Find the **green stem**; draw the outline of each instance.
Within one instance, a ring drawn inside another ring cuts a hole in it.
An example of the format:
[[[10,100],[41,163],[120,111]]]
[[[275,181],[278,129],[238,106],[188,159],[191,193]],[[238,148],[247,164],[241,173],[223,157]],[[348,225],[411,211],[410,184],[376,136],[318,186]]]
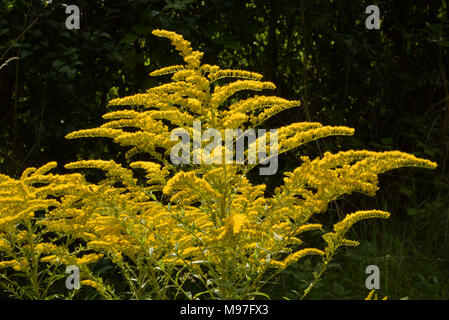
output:
[[[28,237],[28,241],[30,246],[30,270],[31,274],[30,275],[30,279],[33,289],[35,293],[35,298],[38,300],[42,299],[41,298],[39,283],[38,276],[38,263],[36,254],[34,248],[35,248],[33,234],[33,229],[30,220],[27,220]]]
[[[321,278],[323,274],[327,269],[330,262],[335,252],[335,250],[332,252],[324,259],[322,267],[319,274],[315,274],[314,280],[311,282],[309,286],[305,289],[304,293],[301,297],[300,300],[303,300],[311,290]]]

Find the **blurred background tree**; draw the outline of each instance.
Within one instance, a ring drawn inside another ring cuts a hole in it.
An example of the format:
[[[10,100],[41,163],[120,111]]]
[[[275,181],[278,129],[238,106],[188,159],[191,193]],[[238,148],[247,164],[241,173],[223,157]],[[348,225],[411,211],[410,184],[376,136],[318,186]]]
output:
[[[289,99],[300,99],[303,107],[284,111],[265,125],[270,128],[296,121],[318,121],[324,124],[351,126],[357,130],[354,137],[334,138],[321,141],[281,157],[279,174],[259,181],[267,184],[270,193],[280,181],[283,171],[290,170],[305,151],[318,156],[326,151],[365,148],[378,151],[396,149],[431,159],[440,165],[436,171],[404,169],[382,176],[381,190],[376,198],[355,195],[335,202],[329,209],[328,219],[335,221],[343,213],[359,207],[392,211],[391,221],[360,225],[354,229],[352,237],[366,244],[349,250],[334,264],[334,268],[312,294],[311,298],[360,298],[366,296],[365,268],[372,263],[381,268],[381,292],[393,298],[449,299],[449,160],[449,86],[448,79],[449,19],[448,0],[353,1],[255,0],[189,0],[69,1],[81,9],[80,29],[66,30],[65,1],[0,0],[0,173],[16,176],[26,168],[55,160],[62,164],[77,159],[122,157],[122,150],[110,142],[99,139],[68,141],[63,136],[74,130],[98,126],[109,99],[144,91],[161,80],[149,78],[148,73],[157,68],[176,63],[177,56],[170,53],[170,46],[151,35],[151,30],[159,28],[177,31],[205,53],[204,62],[259,72],[278,86],[276,94]],[[307,260],[292,268],[274,284],[266,287],[275,298],[290,290],[302,291],[302,270],[312,267]],[[367,30],[365,8],[372,4],[380,6],[381,30]]]

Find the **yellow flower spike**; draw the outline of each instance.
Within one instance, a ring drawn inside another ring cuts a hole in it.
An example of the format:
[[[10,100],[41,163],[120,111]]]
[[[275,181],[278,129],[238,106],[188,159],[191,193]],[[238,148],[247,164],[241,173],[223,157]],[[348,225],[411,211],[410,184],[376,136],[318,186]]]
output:
[[[55,245],[51,243],[40,243],[35,246],[35,251],[39,252],[40,253],[46,253],[44,254],[54,253],[60,251],[58,246]]]
[[[375,292],[375,289],[372,289],[368,294],[366,298],[364,299],[367,300],[372,300],[373,296]]]
[[[92,263],[96,262],[101,259],[104,255],[102,254],[86,254],[81,258],[77,259],[77,265],[89,264]]]
[[[54,264],[62,263],[61,259],[56,255],[50,255],[41,258],[40,261],[45,263],[45,262],[49,263]]]
[[[104,114],[102,117],[107,120],[124,119],[132,119],[137,118],[140,114],[139,112],[132,110],[117,110],[119,111],[115,111]]]
[[[247,225],[249,221],[246,215],[240,214],[234,214],[224,220],[223,230],[221,233],[218,237],[218,240],[223,239],[228,239],[233,237],[241,232],[243,227]]]
[[[378,210],[369,210],[365,211],[358,211],[354,213],[348,215],[341,221],[335,224],[334,225],[334,230],[337,234],[344,235],[351,226],[357,222],[361,220],[373,218],[379,218],[386,219],[390,217],[390,213],[384,211]]]
[[[368,294],[366,298],[363,300],[379,300],[378,297],[377,293],[375,293],[375,289],[372,289]],[[387,300],[388,298],[386,295],[385,297],[381,299],[383,300]]]
[[[232,216],[232,232],[234,235],[239,233],[245,225],[249,223],[249,221],[246,215],[242,214],[236,214]]]
[[[25,169],[20,178],[20,180],[22,180],[26,178],[32,174],[36,171],[36,168],[32,167]]]
[[[246,70],[235,70],[226,69],[222,70],[218,70],[214,72],[209,73],[208,77],[211,82],[217,81],[217,80],[225,78],[238,78],[254,80],[258,81],[262,79],[263,75],[257,73],[245,71]]]
[[[211,99],[210,106],[213,110],[217,109],[223,102],[231,96],[239,91],[246,90],[250,90],[261,91],[267,89],[273,90],[277,87],[271,82],[263,82],[252,80],[238,80],[226,85],[220,87],[216,87]]]
[[[336,135],[354,135],[354,129],[342,126],[334,126],[336,127],[328,126],[323,127],[314,129],[307,130],[307,131],[294,134],[293,137],[288,137],[284,131],[279,130],[280,149],[279,153],[282,153],[298,147],[306,143],[325,137]]]
[[[82,285],[84,285],[89,286],[98,290],[98,291],[102,291],[101,285],[97,282],[92,280],[83,280],[79,283]]]
[[[322,225],[320,224],[307,224],[300,226],[298,229],[298,234],[305,232],[317,230],[322,230]]]
[[[152,31],[152,34],[159,37],[163,37],[167,38],[172,41],[172,43],[175,47],[177,51],[179,51],[182,56],[184,57],[188,56],[192,53],[192,49],[190,45],[190,42],[186,41],[182,36],[174,32],[163,30],[157,29]]]
[[[183,65],[175,65],[173,66],[165,67],[151,72],[150,75],[154,77],[164,75],[178,72],[185,69]]]
[[[287,266],[291,264],[308,255],[324,255],[324,252],[321,250],[314,248],[307,248],[298,251],[288,256],[283,262],[284,265]]]
[[[16,271],[18,271],[27,272],[29,269],[29,264],[26,258],[22,257],[20,258],[15,260],[13,266],[12,264],[12,268]]]
[[[10,260],[8,261],[0,261],[0,269],[8,268],[16,266],[17,262],[14,260]]]
[[[242,113],[235,112],[237,113],[233,113],[230,117],[225,118],[223,124],[221,125],[225,128],[232,129],[242,127],[240,126],[248,120],[248,116]]]
[[[51,161],[53,162],[50,162],[37,169],[34,173],[34,175],[44,175],[49,171],[57,167],[57,162]]]
[[[360,242],[358,241],[346,239],[341,239],[340,242],[341,245],[344,246],[356,246],[360,245]]]
[[[92,129],[88,129],[76,131],[66,135],[65,138],[68,139],[82,138],[91,137],[102,137],[115,138],[121,135],[123,132],[122,130],[106,128],[96,128]]]
[[[192,77],[196,77],[199,75],[198,71],[190,69],[185,69],[177,72],[172,76],[172,80],[176,82],[179,81],[186,81],[186,79]]]
[[[122,181],[133,185],[136,181],[131,170],[124,168],[120,165],[111,160],[110,161],[96,160],[82,160],[78,161],[69,163],[64,166],[67,169],[82,169],[87,168],[100,169],[107,172],[107,175],[111,177],[120,177]]]

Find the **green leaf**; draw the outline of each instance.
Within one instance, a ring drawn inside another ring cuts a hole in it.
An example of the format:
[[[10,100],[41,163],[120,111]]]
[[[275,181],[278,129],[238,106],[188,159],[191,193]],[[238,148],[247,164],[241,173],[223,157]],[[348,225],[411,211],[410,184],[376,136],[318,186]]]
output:
[[[418,214],[419,212],[419,210],[415,208],[408,208],[407,210],[407,214],[411,216],[414,216]]]
[[[53,61],[52,65],[54,68],[58,68],[64,65],[64,62],[58,59],[57,59]]]
[[[21,57],[22,59],[32,54],[32,51],[28,50],[22,50],[21,55]]]

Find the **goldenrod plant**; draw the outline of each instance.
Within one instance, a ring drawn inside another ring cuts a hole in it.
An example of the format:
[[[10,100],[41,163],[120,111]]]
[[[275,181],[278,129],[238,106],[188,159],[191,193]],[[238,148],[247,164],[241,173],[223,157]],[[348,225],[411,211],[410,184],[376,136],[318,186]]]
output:
[[[193,50],[190,43],[174,32],[154,29],[154,36],[168,38],[185,63],[152,71],[151,76],[171,75],[172,81],[149,89],[145,92],[110,101],[111,111],[102,116],[107,122],[97,128],[76,131],[66,135],[68,139],[106,137],[127,148],[125,165],[112,160],[82,160],[65,164],[67,170],[102,170],[105,178],[97,183],[88,182],[81,173],[51,174],[57,163],[26,170],[18,180],[0,174],[0,263],[3,286],[15,297],[38,298],[58,297],[73,298],[85,287],[93,287],[102,299],[252,299],[258,296],[269,298],[262,287],[272,277],[306,256],[313,256],[323,267],[300,298],[304,298],[321,276],[340,246],[357,246],[358,242],[347,238],[347,231],[358,221],[371,218],[388,218],[390,213],[379,210],[365,210],[347,214],[342,220],[332,226],[326,226],[316,222],[319,214],[325,212],[329,203],[353,192],[374,196],[378,188],[378,174],[401,167],[436,168],[436,163],[397,151],[378,152],[352,150],[335,153],[327,152],[315,159],[304,156],[298,159],[298,167],[291,172],[286,172],[283,184],[268,196],[265,184],[253,185],[247,176],[249,172],[268,163],[279,155],[311,141],[330,136],[354,135],[354,129],[343,126],[326,126],[316,122],[300,122],[265,132],[250,143],[245,155],[250,158],[250,150],[267,155],[256,161],[229,161],[237,152],[216,142],[214,150],[207,150],[212,137],[201,137],[202,130],[214,129],[234,145],[238,137],[226,131],[259,128],[269,118],[287,109],[300,106],[300,102],[273,96],[256,95],[246,99],[238,99],[236,93],[243,91],[260,91],[276,88],[272,82],[262,81],[262,75],[248,71],[223,69],[218,66],[201,63],[203,52]],[[82,288],[71,291],[64,288],[55,293],[49,288],[66,276],[64,270],[67,265],[79,266]],[[119,271],[120,282],[95,271],[96,261],[107,262]],[[304,232],[321,231],[322,246],[309,248],[303,244]],[[179,130],[194,138],[194,143],[178,144]],[[189,152],[181,157],[183,161],[173,161],[173,149]],[[16,278],[18,273],[28,279],[29,288],[22,288]],[[265,148],[266,141],[275,141],[273,148]],[[145,181],[137,178],[139,171],[145,174]]]

